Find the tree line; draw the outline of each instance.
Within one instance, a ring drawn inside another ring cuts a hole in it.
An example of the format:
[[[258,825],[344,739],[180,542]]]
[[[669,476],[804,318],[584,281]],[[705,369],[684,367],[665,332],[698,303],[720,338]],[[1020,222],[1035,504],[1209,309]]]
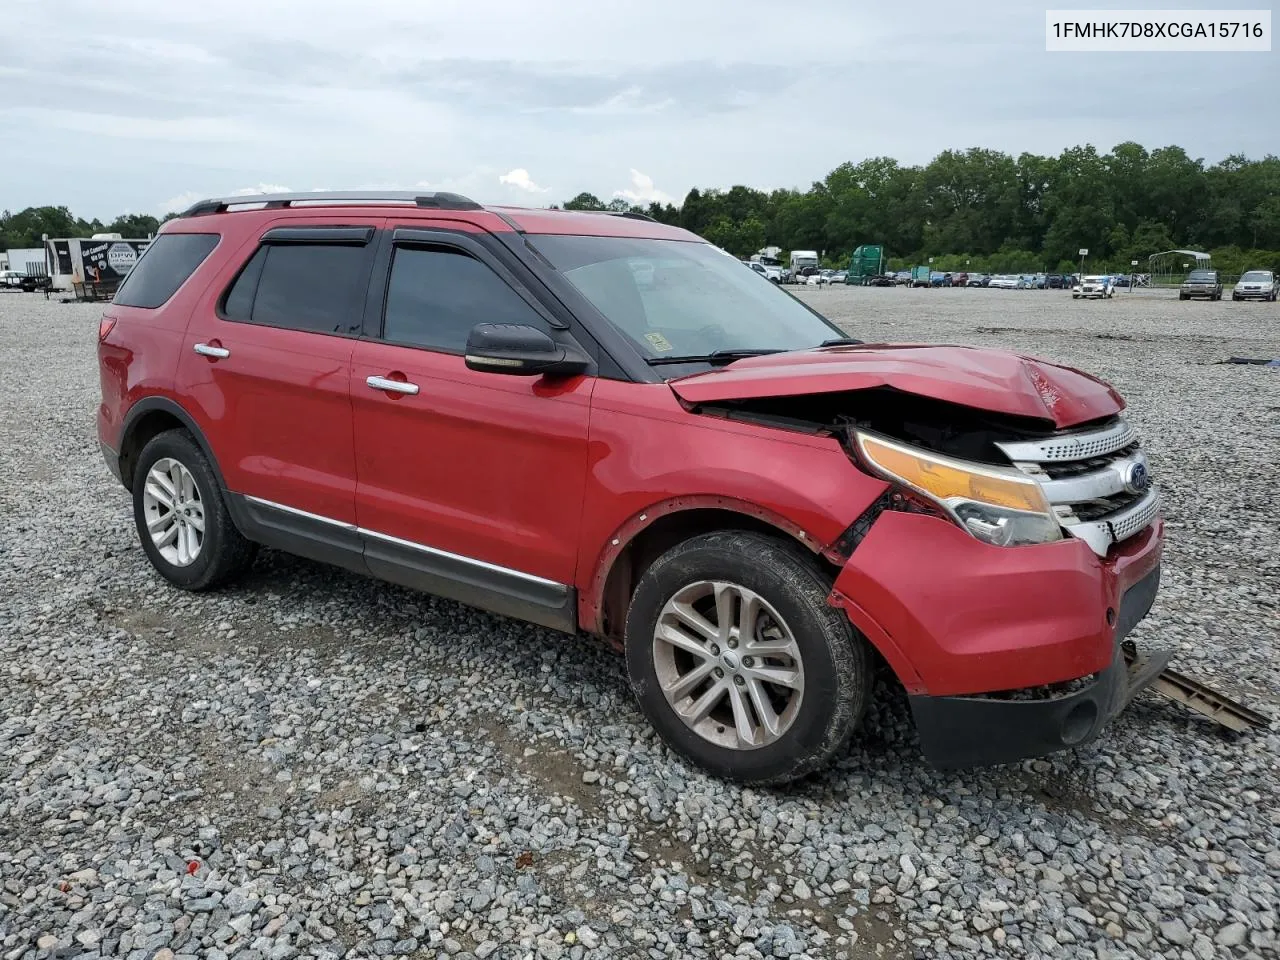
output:
[[[43,247],[43,235],[51,238],[88,237],[96,233],[117,233],[126,238],[145,238],[158,230],[161,221],[150,215],[124,214],[105,224],[97,219],[87,221],[73,215],[66,206],[28,207],[18,213],[0,212],[0,251],[19,248]]]
[[[1128,141],[1103,154],[1091,145],[1068,148],[1055,158],[1026,153],[1016,156],[980,148],[942,152],[925,166],[905,166],[886,156],[841,164],[806,190],[776,189],[768,192],[737,184],[727,189],[691,189],[680,204],[633,205],[620,198],[609,202],[583,192],[562,205],[567,209],[607,209],[636,212],[689,230],[737,255],[746,257],[767,246],[818,250],[827,265],[844,265],[858,244],[883,243],[894,270],[934,258],[935,269],[1004,272],[1071,269],[1078,264],[1078,248],[1089,248],[1089,269],[1127,269],[1134,258],[1144,265],[1150,254],[1176,248],[1207,250],[1220,270],[1233,274],[1253,267],[1280,270],[1280,157],[1269,155],[1257,161],[1236,154],[1210,166],[1175,145],[1150,150]],[[66,207],[34,207],[0,215],[0,249],[41,245],[41,236],[86,236],[102,231],[143,238],[161,225],[154,216],[126,214],[107,224],[75,218]]]
[[[1027,153],[1016,156],[980,148],[942,152],[925,166],[904,166],[888,156],[841,164],[807,190],[778,189],[767,192],[740,185],[726,189],[691,189],[680,205],[652,203],[642,207],[581,193],[563,205],[566,209],[628,209],[689,230],[741,257],[767,246],[818,250],[829,265],[844,265],[858,244],[883,243],[894,269],[935,258],[936,269],[1006,272],[1071,269],[1079,264],[1078,249],[1088,248],[1090,269],[1125,269],[1137,258],[1144,267],[1150,254],[1177,248],[1209,251],[1217,268],[1230,273],[1254,267],[1280,270],[1280,157],[1269,155],[1257,161],[1236,154],[1210,166],[1175,145],[1151,150],[1127,141],[1102,154],[1092,145],[1072,147],[1053,158]]]

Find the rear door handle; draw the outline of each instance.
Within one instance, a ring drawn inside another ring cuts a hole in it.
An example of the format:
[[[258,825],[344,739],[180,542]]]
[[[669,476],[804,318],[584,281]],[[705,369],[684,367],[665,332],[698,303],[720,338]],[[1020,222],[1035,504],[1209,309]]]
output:
[[[196,343],[193,348],[195,353],[204,356],[212,358],[223,359],[230,356],[230,350],[219,346],[215,346],[204,343]]]
[[[418,385],[404,381],[391,379],[380,376],[369,376],[366,381],[367,385],[373,389],[409,395],[416,395],[419,391]]]

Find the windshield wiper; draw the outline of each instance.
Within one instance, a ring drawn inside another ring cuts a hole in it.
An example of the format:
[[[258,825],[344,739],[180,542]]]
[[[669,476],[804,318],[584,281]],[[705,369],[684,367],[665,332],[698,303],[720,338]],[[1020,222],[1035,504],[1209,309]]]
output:
[[[864,341],[848,337],[839,337],[825,340],[819,344],[819,348],[836,346],[861,345]]]
[[[701,355],[659,356],[646,358],[646,362],[650,365],[664,365],[701,362],[715,364],[725,364],[740,359],[786,352],[780,348],[757,348],[753,349],[724,349]]]

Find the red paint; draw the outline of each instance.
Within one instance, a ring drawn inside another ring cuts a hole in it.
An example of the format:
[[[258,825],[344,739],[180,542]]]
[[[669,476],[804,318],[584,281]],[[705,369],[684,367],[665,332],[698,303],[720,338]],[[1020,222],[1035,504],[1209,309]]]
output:
[[[1107,608],[1118,608],[1121,595],[1160,562],[1163,524],[1159,522],[1099,559],[1082,541],[1072,538],[1048,544],[1007,548],[985,545],[949,522],[920,514],[885,512],[873,526],[835,582],[833,603],[844,608],[874,643],[877,633],[888,637],[892,647],[879,647],[900,677],[918,675],[920,691],[936,695],[975,693],[1013,689],[1073,679],[1105,668],[1112,660],[1114,631],[1106,622]]]
[[[750,398],[851,391],[884,386],[975,408],[1052,421],[1059,429],[1113,415],[1124,409],[1123,401],[1109,385],[1076,370],[1001,351],[955,346],[906,346],[861,345],[747,358],[728,366],[673,381],[671,387],[684,401],[698,403]]]
[[[632,537],[670,509],[722,508],[764,519],[798,539],[801,533],[814,547],[830,544],[885,488],[884,482],[858,471],[835,438],[780,431],[756,425],[690,414],[665,385],[599,380],[592,402],[590,458],[578,551],[579,618],[582,624],[599,630],[601,595],[609,566]]]
[[[573,581],[587,454],[591,395],[596,379],[583,377],[560,381],[506,376],[468,370],[462,357],[374,342],[356,342],[351,381],[357,468],[356,510],[359,526],[564,583]],[[417,395],[393,394],[367,387],[367,376],[387,376],[392,371],[420,387]]]
[[[582,628],[600,632],[604,587],[613,564],[632,540],[660,518],[712,508],[762,521],[840,566],[831,544],[887,487],[855,466],[835,438],[695,414],[686,405],[732,399],[889,387],[950,402],[1069,426],[1115,414],[1124,404],[1106,384],[1070,368],[996,351],[940,346],[855,346],[749,359],[672,382],[650,384],[584,377],[555,381],[469,371],[460,357],[353,337],[321,335],[223,321],[217,301],[270,226],[286,223],[440,227],[475,233],[511,233],[505,217],[529,232],[649,237],[697,241],[690,233],[649,221],[562,211],[451,211],[355,206],[241,212],[177,219],[164,232],[218,232],[223,239],[195,275],[159,310],[108,306],[101,327],[99,438],[118,451],[126,412],[143,397],[165,397],[179,404],[203,434],[231,490],[574,586]],[[1079,540],[1012,549],[986,546],[945,520],[886,511],[837,575],[830,601],[875,645],[911,693],[961,694],[1043,684],[1088,674],[1110,663],[1112,634],[1104,615],[1159,560],[1162,527],[1158,524],[1099,559]],[[418,384],[417,396],[372,389],[364,382],[375,374]],[[216,360],[193,353],[195,343],[222,345],[232,356]]]

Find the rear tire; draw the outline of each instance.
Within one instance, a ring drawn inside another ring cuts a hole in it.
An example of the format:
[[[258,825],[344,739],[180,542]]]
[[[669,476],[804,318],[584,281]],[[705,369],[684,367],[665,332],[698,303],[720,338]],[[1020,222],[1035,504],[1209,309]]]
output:
[[[625,646],[629,678],[641,709],[670,748],[714,775],[742,783],[777,784],[800,778],[824,766],[844,746],[863,715],[870,694],[871,668],[867,647],[842,612],[826,603],[832,585],[814,560],[800,548],[758,533],[723,531],[696,537],[674,547],[648,567],[634,594],[626,621]]]
[[[133,481],[134,519],[144,551],[157,571],[174,585],[190,591],[202,591],[221,585],[246,570],[256,555],[257,545],[245,539],[232,521],[218,479],[200,447],[186,430],[174,429],[158,434],[146,444],[138,458]]]

